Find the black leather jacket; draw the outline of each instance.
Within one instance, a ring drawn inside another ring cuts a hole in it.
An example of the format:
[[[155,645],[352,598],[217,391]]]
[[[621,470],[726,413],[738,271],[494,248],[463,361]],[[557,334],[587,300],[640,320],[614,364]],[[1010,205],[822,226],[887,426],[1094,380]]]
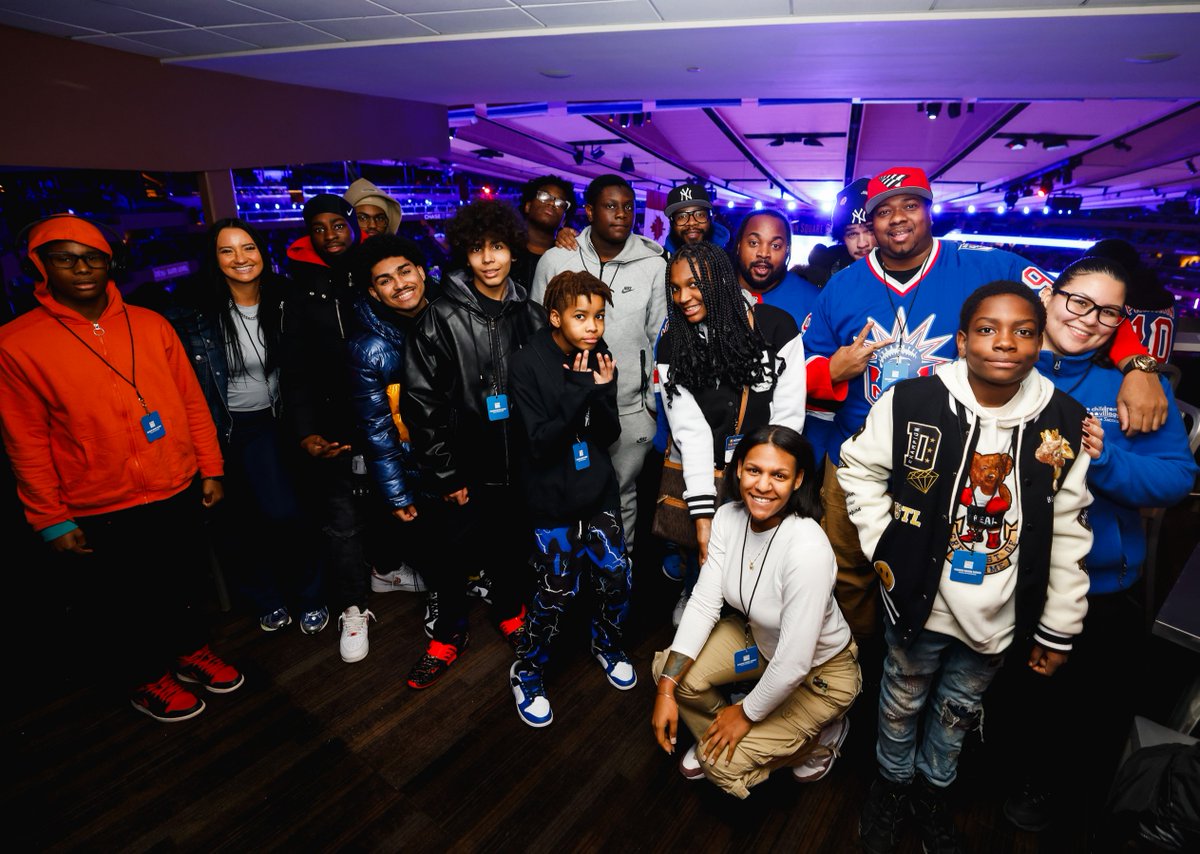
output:
[[[512,354],[521,349],[546,322],[543,307],[529,301],[527,291],[510,279],[499,315],[491,318],[481,307],[468,275],[458,270],[443,280],[444,294],[422,314],[407,341],[400,408],[404,423],[408,426],[421,474],[422,491],[444,496],[468,485],[509,485],[518,460],[516,445],[521,431],[513,428],[514,400],[508,388],[508,363]],[[488,396],[507,394],[509,418],[489,421],[485,404]]]

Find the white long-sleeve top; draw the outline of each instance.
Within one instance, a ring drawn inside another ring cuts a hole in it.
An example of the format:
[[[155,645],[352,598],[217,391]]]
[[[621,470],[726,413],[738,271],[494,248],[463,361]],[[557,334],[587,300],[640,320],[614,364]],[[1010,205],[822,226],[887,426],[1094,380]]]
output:
[[[777,528],[756,536],[747,526],[748,514],[741,502],[723,505],[714,516],[706,560],[670,649],[693,660],[697,658],[719,618],[725,602],[740,612],[749,604],[749,624],[761,657],[768,662],[760,681],[742,703],[745,714],[752,722],[764,719],[800,686],[809,673],[844,649],[851,640],[851,632],[833,596],[837,570],[834,552],[816,520],[789,515]],[[775,534],[764,560],[759,555],[771,535]],[[751,603],[751,592],[759,574],[763,576]],[[749,571],[748,564],[757,557],[755,571]]]

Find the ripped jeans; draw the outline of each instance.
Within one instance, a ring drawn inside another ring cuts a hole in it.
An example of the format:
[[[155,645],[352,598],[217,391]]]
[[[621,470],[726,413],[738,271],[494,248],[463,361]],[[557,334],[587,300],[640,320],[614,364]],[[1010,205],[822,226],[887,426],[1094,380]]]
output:
[[[921,631],[907,649],[899,646],[894,628],[889,625],[885,629],[887,648],[880,698],[877,756],[882,776],[894,782],[909,782],[918,770],[933,786],[948,787],[956,778],[958,757],[967,732],[981,728],[983,717],[982,697],[1003,663],[1004,654],[988,655],[977,653],[959,640],[950,636],[925,630]],[[918,747],[918,730],[925,707],[923,738]]]

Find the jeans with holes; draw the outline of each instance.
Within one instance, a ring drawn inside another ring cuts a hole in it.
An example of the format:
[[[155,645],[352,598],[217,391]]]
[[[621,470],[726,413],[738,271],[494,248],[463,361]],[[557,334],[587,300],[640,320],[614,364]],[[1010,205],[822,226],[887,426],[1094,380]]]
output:
[[[909,782],[918,770],[933,786],[948,787],[956,777],[959,752],[968,732],[981,728],[983,716],[982,697],[1003,663],[1004,654],[988,655],[976,652],[955,637],[923,630],[906,649],[900,646],[893,626],[885,628],[887,647],[880,698],[877,756],[882,776],[894,782]]]

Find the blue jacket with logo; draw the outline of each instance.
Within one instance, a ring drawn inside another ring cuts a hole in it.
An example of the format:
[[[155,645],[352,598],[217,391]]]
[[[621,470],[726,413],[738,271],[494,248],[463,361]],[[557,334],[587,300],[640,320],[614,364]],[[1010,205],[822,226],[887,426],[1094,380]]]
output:
[[[1077,400],[1100,421],[1104,431],[1102,454],[1089,465],[1088,486],[1095,499],[1088,512],[1095,542],[1087,559],[1091,594],[1110,593],[1126,589],[1138,580],[1146,552],[1146,542],[1138,508],[1171,506],[1187,496],[1196,478],[1197,468],[1191,454],[1183,421],[1169,387],[1165,388],[1169,409],[1167,422],[1159,431],[1128,437],[1122,433],[1118,424],[1116,401],[1123,377],[1118,369],[1095,363],[1092,352],[1077,356],[1058,356],[1043,350],[1037,368],[1061,390]]]

